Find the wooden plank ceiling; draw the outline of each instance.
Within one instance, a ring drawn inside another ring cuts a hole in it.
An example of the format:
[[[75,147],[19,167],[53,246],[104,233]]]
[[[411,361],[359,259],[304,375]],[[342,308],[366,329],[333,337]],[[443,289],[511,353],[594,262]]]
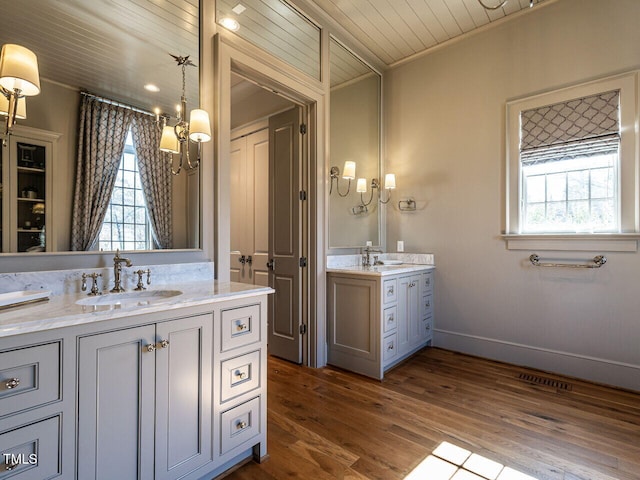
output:
[[[38,55],[41,77],[150,110],[157,106],[164,113],[173,113],[181,91],[181,72],[169,54],[188,55],[198,64],[199,24],[199,0],[0,0],[0,43],[18,43],[31,49]],[[371,50],[383,64],[390,65],[507,16],[529,8],[529,0],[508,0],[505,6],[494,11],[484,9],[477,0],[307,0],[314,3]],[[228,14],[240,3],[246,5],[246,12],[236,16],[255,44],[265,43],[281,49],[273,52],[301,70],[318,79],[319,57],[319,31],[295,10],[275,0],[217,0],[217,16]],[[333,86],[367,71],[361,64],[354,73],[342,68],[349,60],[347,54],[335,56]],[[187,70],[187,95],[190,109],[198,104],[198,71],[190,66]],[[150,93],[142,88],[147,83],[155,83],[160,89],[160,93]],[[495,5],[501,0],[483,0],[486,4]],[[286,25],[274,27],[276,21]],[[545,0],[534,0],[535,5]]]
[[[385,64],[389,66],[459,36],[530,7],[530,0],[508,0],[503,7],[493,11],[483,8],[477,0],[312,0],[316,4],[339,24],[354,36]],[[500,4],[502,0],[482,0],[487,6],[496,6]],[[534,0],[534,6],[539,3],[545,0]]]

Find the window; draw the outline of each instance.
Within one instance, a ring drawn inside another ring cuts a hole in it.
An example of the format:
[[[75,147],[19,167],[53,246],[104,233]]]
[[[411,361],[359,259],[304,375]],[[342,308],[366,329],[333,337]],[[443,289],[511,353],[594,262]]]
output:
[[[111,198],[99,237],[99,249],[111,251],[117,248],[124,250],[147,250],[152,249],[150,225],[148,220],[146,206],[131,132],[129,131],[125,142],[125,146]]]
[[[619,91],[612,91],[520,112],[520,128],[521,206],[522,210],[521,229],[522,233],[573,232],[617,232],[619,227],[617,184],[620,134],[619,129]]]
[[[637,136],[634,126],[637,117],[636,104],[637,92],[636,82],[637,72],[627,74],[507,103],[507,174],[506,237],[552,235],[569,238],[593,238],[599,234],[638,234],[637,214],[639,206],[635,200],[637,192],[638,167],[635,161]]]

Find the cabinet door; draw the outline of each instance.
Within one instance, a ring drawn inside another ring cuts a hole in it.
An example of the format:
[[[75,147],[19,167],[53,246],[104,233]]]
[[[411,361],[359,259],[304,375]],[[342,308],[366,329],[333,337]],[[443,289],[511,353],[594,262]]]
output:
[[[420,308],[421,304],[420,285],[420,275],[412,275],[399,278],[398,281],[398,349],[400,356],[410,351],[420,343]]]
[[[81,338],[79,342],[78,405],[78,479],[112,480],[116,478],[137,479],[154,479],[154,430],[155,354],[146,348],[154,342],[155,327],[151,326],[142,326]]]
[[[160,323],[156,326],[156,460],[155,480],[179,478],[212,460],[211,436],[211,400],[212,332],[213,318],[212,313]]]

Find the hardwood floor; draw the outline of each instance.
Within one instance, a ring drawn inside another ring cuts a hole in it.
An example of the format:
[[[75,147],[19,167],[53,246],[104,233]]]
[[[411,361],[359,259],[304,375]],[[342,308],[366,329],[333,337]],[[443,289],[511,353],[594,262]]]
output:
[[[226,480],[314,479],[390,479],[461,480],[484,479],[432,456],[421,464],[444,441],[506,466],[499,479],[554,480],[640,480],[640,394],[611,388],[428,347],[389,373],[382,383],[334,368],[308,369],[270,357],[268,367],[268,451],[271,458],[261,464],[249,463],[227,476]],[[566,382],[568,390],[530,383],[519,378],[521,372]],[[438,464],[450,473],[438,473]]]

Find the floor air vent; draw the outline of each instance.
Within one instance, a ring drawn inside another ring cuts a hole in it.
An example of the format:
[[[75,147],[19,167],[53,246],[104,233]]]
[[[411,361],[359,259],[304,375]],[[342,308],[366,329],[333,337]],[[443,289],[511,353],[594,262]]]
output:
[[[559,390],[571,391],[571,384],[553,379],[536,375],[528,374],[524,373],[520,373],[518,378],[526,382],[555,388]]]

